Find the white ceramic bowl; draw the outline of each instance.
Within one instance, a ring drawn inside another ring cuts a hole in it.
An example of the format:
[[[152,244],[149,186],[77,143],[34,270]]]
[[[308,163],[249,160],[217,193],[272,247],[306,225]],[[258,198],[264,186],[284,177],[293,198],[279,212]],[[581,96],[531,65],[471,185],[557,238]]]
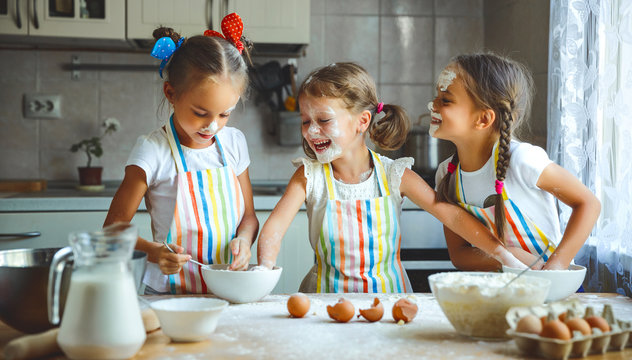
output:
[[[228,264],[219,264],[217,265],[207,265],[202,268],[202,275],[210,292],[219,297],[234,303],[244,303],[255,302],[267,295],[273,290],[279,279],[283,268],[277,267],[271,270],[250,270],[257,265],[250,264],[248,270],[244,271],[234,271],[228,270]]]
[[[444,272],[431,275],[428,278],[431,290],[445,315],[459,334],[477,338],[507,338],[506,330],[510,329],[505,317],[507,311],[513,306],[530,306],[541,305],[546,297],[550,284],[549,280],[523,276],[517,279],[507,287],[503,288],[506,283],[516,276],[516,274],[488,272]]]
[[[568,270],[529,270],[523,275],[547,279],[551,281],[551,287],[548,295],[545,301],[550,302],[561,300],[575,293],[581,286],[585,278],[586,272],[586,267],[579,265],[571,264]],[[521,269],[512,268],[503,266],[503,272],[518,273],[522,271]]]
[[[214,332],[220,315],[223,309],[228,306],[228,302],[219,299],[200,297],[180,297],[151,302],[150,306],[156,314],[159,320],[162,331],[174,341],[183,342],[192,342],[205,340]]]

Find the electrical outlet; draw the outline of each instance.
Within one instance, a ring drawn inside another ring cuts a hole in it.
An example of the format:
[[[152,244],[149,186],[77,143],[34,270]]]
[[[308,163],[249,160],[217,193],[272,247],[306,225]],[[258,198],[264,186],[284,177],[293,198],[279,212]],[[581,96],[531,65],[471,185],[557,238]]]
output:
[[[25,118],[61,118],[61,95],[41,94],[25,94],[23,101],[23,113]]]

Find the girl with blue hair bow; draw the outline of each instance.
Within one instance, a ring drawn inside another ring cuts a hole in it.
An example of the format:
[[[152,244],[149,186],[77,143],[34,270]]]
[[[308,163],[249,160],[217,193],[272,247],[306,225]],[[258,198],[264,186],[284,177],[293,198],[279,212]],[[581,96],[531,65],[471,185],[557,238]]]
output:
[[[151,218],[153,240],[138,239],[136,249],[147,252],[149,263],[145,277],[146,293],[204,293],[208,292],[199,266],[188,260],[206,264],[229,264],[232,270],[246,270],[251,255],[250,250],[259,226],[254,209],[251,184],[248,171],[250,161],[244,134],[236,128],[225,126],[248,84],[247,66],[242,54],[245,47],[242,38],[243,25],[239,16],[233,13],[225,17],[222,23],[223,35],[208,29],[205,34],[184,39],[172,29],[162,27],[155,30],[153,35],[157,40],[151,55],[161,60],[160,75],[164,76],[163,91],[174,112],[165,125],[138,139],[127,162],[124,179],[113,199],[104,226],[119,221],[131,221],[143,197]]]

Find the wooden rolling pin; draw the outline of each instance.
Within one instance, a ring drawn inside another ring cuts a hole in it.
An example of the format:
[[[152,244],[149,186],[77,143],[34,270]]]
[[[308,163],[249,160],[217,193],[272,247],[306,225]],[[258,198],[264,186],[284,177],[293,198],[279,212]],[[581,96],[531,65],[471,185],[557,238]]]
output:
[[[4,358],[8,360],[14,360],[35,359],[59,353],[61,353],[61,350],[57,343],[57,336],[60,328],[55,328],[39,334],[21,336],[11,341],[4,347]],[[145,329],[148,334],[159,329],[160,325],[157,317],[153,310],[146,308],[141,313]]]

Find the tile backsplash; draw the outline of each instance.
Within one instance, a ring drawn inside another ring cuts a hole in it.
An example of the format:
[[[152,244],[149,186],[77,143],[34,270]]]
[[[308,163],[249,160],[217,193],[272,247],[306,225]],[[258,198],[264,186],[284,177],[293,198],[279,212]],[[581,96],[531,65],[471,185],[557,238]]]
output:
[[[71,71],[62,69],[76,55],[83,64],[158,64],[149,54],[87,51],[19,50],[0,48],[0,179],[15,179],[44,178],[50,180],[73,180],[77,178],[77,167],[86,164],[85,154],[69,152],[70,145],[81,139],[100,134],[100,124],[106,117],[114,117],[120,120],[123,130],[104,138],[104,155],[95,162],[104,167],[104,180],[119,180],[123,178],[125,162],[138,136],[148,133],[163,124],[169,115],[167,106],[163,105],[162,82],[156,71],[99,71],[81,70],[78,81],[71,79]],[[380,100],[405,106],[412,120],[427,112],[426,105],[433,95],[435,76],[454,54],[483,50],[485,43],[484,8],[486,0],[347,0],[311,0],[311,41],[306,50],[306,56],[298,58],[298,83],[313,69],[337,61],[355,61],[365,67],[377,82]],[[251,94],[232,115],[229,124],[242,130],[247,138],[251,159],[250,176],[255,181],[287,181],[294,170],[290,160],[303,155],[301,146],[281,147],[267,129],[271,112],[264,104],[254,105],[255,94]],[[22,100],[25,93],[61,94],[62,98],[62,118],[48,120],[23,118]],[[254,58],[254,62],[262,64],[271,59]],[[288,59],[278,59],[283,66]]]

